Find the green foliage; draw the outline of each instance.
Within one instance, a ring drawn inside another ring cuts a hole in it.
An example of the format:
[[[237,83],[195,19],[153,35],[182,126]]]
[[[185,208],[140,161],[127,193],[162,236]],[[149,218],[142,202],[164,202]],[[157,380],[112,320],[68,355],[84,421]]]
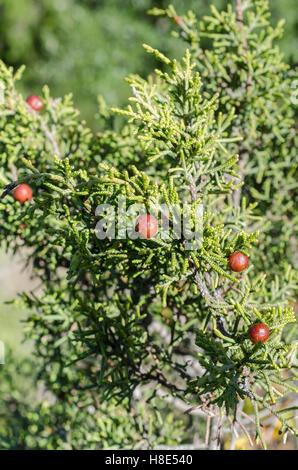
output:
[[[125,76],[132,72],[144,75],[151,73],[154,62],[147,57],[138,45],[145,42],[159,49],[170,57],[179,57],[184,52],[181,43],[168,40],[167,32],[170,26],[168,22],[159,18],[148,18],[146,11],[154,7],[166,8],[168,3],[164,0],[155,1],[149,0],[42,0],[38,2],[31,0],[0,0],[0,56],[7,63],[17,67],[25,63],[26,71],[21,86],[25,96],[33,91],[40,94],[40,83],[47,83],[54,92],[54,96],[62,96],[71,90],[82,114],[88,121],[90,126],[95,127],[94,118],[98,94],[103,95],[110,105],[121,105],[126,102],[129,91],[123,80]],[[295,43],[295,32],[297,21],[295,0],[283,0],[282,2],[272,1],[272,8],[275,21],[280,18],[287,18],[286,34],[281,40],[280,44],[287,57],[297,63],[297,49]],[[179,14],[185,14],[190,8],[201,17],[208,13],[212,2],[220,9],[225,8],[227,1],[219,0],[207,2],[203,0],[176,0],[173,5],[179,10]]]
[[[257,437],[264,445],[258,414],[259,407],[269,408],[287,430],[295,434],[292,411],[287,419],[273,405],[294,390],[295,363],[294,316],[292,305],[295,280],[291,264],[294,227],[294,134],[290,74],[274,43],[281,34],[280,25],[275,30],[269,26],[266,2],[245,2],[242,20],[239,9],[220,13],[214,9],[199,27],[192,13],[177,22],[178,35],[189,45],[182,59],[172,59],[154,47],[145,45],[145,50],[161,64],[147,80],[133,74],[128,79],[133,95],[127,108],[111,110],[122,117],[116,120],[101,99],[100,106],[101,133],[95,135],[80,121],[69,96],[62,100],[52,99],[46,86],[43,95],[45,106],[41,113],[32,112],[15,88],[16,75],[2,63],[0,79],[6,84],[4,104],[0,106],[1,210],[1,243],[15,251],[25,247],[34,268],[33,276],[41,280],[42,291],[22,295],[23,303],[30,311],[25,331],[35,343],[40,379],[51,400],[39,398],[28,414],[24,403],[20,403],[22,430],[29,428],[31,435],[2,433],[7,445],[34,448],[63,448],[152,447],[158,444],[174,444],[192,439],[191,431],[181,426],[181,413],[173,428],[173,410],[164,403],[180,409],[222,416],[226,423],[236,417],[239,404],[248,399],[254,404]],[[158,235],[153,239],[129,238],[136,225],[135,203],[143,204],[144,212],[153,211],[159,222]],[[120,229],[120,215],[117,211],[120,197],[126,197],[128,234],[118,239],[110,232],[104,237],[98,237],[98,227],[104,217],[96,208],[101,204],[109,204],[108,229]],[[177,237],[176,223],[185,212],[187,203],[190,230],[198,223],[198,207],[203,203],[202,240],[189,249],[186,235]],[[251,344],[247,334],[250,325],[260,321],[270,326],[270,337],[266,343]],[[229,255],[239,250],[251,258],[249,268],[242,273],[232,273],[228,266]],[[31,184],[35,199],[23,205],[13,201],[12,190],[20,183]],[[173,17],[177,14],[172,6],[165,10],[154,10],[152,14]],[[201,36],[210,38],[212,48],[206,51],[200,42]],[[159,213],[159,206],[167,204],[167,214]],[[14,414],[9,411],[4,419],[15,421]],[[168,234],[162,224],[165,220],[170,224]],[[1,400],[8,400],[6,391]]]
[[[272,264],[279,262],[280,256],[287,256],[290,261],[293,257],[293,235],[297,221],[293,193],[296,187],[296,156],[297,138],[294,129],[294,106],[293,77],[289,68],[282,60],[282,56],[274,41],[282,36],[282,20],[274,29],[270,24],[270,15],[267,2],[255,2],[244,4],[242,15],[246,15],[244,22],[240,22],[231,7],[220,13],[212,6],[213,15],[207,17],[198,26],[191,12],[185,19],[179,30],[175,34],[186,40],[197,60],[198,70],[203,78],[203,94],[207,97],[219,94],[219,112],[226,114],[235,108],[235,119],[226,130],[233,136],[242,138],[241,144],[228,143],[227,147],[229,151],[239,153],[239,163],[245,182],[242,192],[250,200],[258,202],[257,213],[267,215],[266,225],[262,230],[265,235],[259,246],[265,254],[263,270],[272,269]],[[213,45],[207,49],[201,43],[201,37],[208,37]],[[171,17],[176,14],[172,7],[164,12],[155,11],[155,13],[166,14]],[[239,205],[240,191],[234,197],[234,204]],[[253,9],[249,8],[251,3],[255,5]],[[268,246],[272,248],[267,254]]]
[[[34,450],[104,449],[141,449],[165,444],[176,445],[180,442],[183,429],[183,422],[175,417],[173,412],[166,412],[161,400],[156,400],[155,406],[149,410],[145,400],[137,402],[133,408],[127,405],[119,408],[115,400],[99,405],[98,398],[95,393],[87,397],[78,397],[74,389],[68,399],[63,400],[60,392],[60,400],[46,390],[43,385],[36,380],[35,373],[37,365],[27,360],[14,360],[10,352],[7,357],[7,363],[1,372],[1,381],[0,402],[1,406],[0,421],[0,449],[15,450],[27,449]]]

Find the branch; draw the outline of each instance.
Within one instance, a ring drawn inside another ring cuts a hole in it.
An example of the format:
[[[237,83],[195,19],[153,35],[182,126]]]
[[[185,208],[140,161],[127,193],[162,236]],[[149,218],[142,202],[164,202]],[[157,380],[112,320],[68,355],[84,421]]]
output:
[[[243,15],[242,4],[241,0],[236,0],[236,12],[239,28],[241,28],[242,29],[244,25],[243,22]],[[243,42],[243,48],[246,49],[247,47],[247,41],[245,36],[244,35]]]
[[[58,144],[56,140],[44,121],[45,120],[41,120],[41,126],[44,132],[47,139],[48,139],[52,146],[55,154],[57,156],[61,159],[62,159],[62,156],[58,146]]]
[[[219,416],[212,419],[211,424],[210,437],[210,441],[209,450],[219,450],[220,442],[220,433],[223,420],[223,416]]]
[[[227,306],[227,304],[223,301],[212,296],[207,287],[205,283],[200,277],[198,272],[195,268],[193,271],[196,284],[202,296],[206,301],[207,305],[215,309],[215,308],[222,309],[222,308]],[[191,257],[189,259],[193,264],[193,261]]]
[[[172,396],[169,396],[167,392],[160,388],[155,391],[155,395],[162,399],[167,403],[171,404],[176,408],[184,413],[188,413],[189,411],[189,405],[184,402],[180,399],[176,397]],[[145,387],[136,387],[136,388],[133,394],[134,399],[139,401],[142,398],[143,390],[147,390],[148,386],[143,386]],[[195,416],[206,417],[206,412],[205,414],[203,410],[194,407],[192,410],[191,414]],[[154,387],[154,383],[152,383],[148,385]]]

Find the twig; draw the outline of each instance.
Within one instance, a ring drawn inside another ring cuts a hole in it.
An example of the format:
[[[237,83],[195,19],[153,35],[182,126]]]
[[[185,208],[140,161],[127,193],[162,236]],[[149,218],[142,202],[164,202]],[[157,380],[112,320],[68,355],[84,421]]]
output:
[[[221,308],[226,305],[225,302],[219,300],[212,296],[209,291],[205,283],[200,277],[197,270],[195,269],[193,270],[194,276],[194,278],[198,288],[199,288],[201,294],[204,298],[209,306],[211,306],[214,308]],[[193,264],[193,261],[191,257],[189,259]]]
[[[256,424],[254,419],[249,415],[242,410],[240,410],[240,412],[244,417],[245,415],[245,418],[253,424],[255,425]]]
[[[221,427],[222,421],[222,416],[218,416],[220,417],[213,418],[211,424],[210,438],[210,442],[209,449],[212,450],[219,450],[219,431]]]
[[[240,28],[243,28],[243,15],[242,4],[241,0],[236,0],[236,12],[238,23]],[[243,48],[246,49],[247,47],[247,41],[245,36],[244,35],[243,42]]]
[[[53,148],[55,155],[62,159],[62,156],[58,146],[58,144],[56,140],[44,121],[45,120],[41,120],[41,126],[45,134],[45,135],[50,142]]]
[[[239,426],[242,430],[246,436],[248,440],[251,447],[255,446],[254,445],[254,444],[248,431],[242,422],[237,418],[236,421]]]
[[[212,417],[208,416],[206,422],[206,429],[205,440],[205,444],[208,445],[209,441],[210,432],[211,418]]]
[[[242,44],[243,48],[243,52],[245,52],[247,48],[247,39],[244,30],[243,13],[242,4],[241,0],[236,0],[236,14],[238,22],[239,29],[243,30],[243,40]],[[240,174],[242,175],[240,179],[235,180],[239,183],[243,181],[243,171],[246,165],[248,157],[247,153],[240,151],[239,154],[239,166]],[[240,206],[241,195],[242,191],[240,186],[233,194],[233,200],[235,208]],[[244,91],[245,93],[252,83],[252,77],[251,73],[249,73],[245,84],[243,84]],[[241,150],[244,150],[243,146]],[[242,128],[242,129],[244,133],[244,129]]]
[[[239,435],[236,428],[235,424],[231,419],[228,415],[228,420],[230,423],[232,436],[231,434],[231,441],[229,450],[235,450],[235,448],[236,442],[239,436]]]

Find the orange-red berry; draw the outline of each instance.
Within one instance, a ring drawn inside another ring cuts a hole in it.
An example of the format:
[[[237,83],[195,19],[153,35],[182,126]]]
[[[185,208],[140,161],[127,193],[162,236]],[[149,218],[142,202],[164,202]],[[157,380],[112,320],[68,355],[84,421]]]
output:
[[[146,239],[154,237],[157,232],[158,228],[158,223],[156,218],[155,217],[148,214],[146,214],[140,216],[137,221],[136,227],[136,231],[139,232],[139,233],[142,238],[146,238]]]
[[[251,326],[248,331],[248,335],[250,339],[253,343],[258,343],[256,342],[260,341],[263,343],[268,339],[270,332],[270,331],[267,325],[262,323],[258,323]]]
[[[15,189],[13,195],[15,200],[19,201],[19,202],[23,203],[26,201],[27,201],[31,200],[33,193],[31,187],[26,184],[21,184]]]
[[[235,252],[229,256],[229,265],[230,269],[236,272],[240,272],[244,270],[248,265],[248,257],[243,254],[244,253],[239,252]]]
[[[174,21],[180,26],[183,20],[183,17],[181,16],[174,15],[173,18]]]
[[[40,111],[43,109],[44,105],[42,98],[36,95],[30,95],[26,100],[26,101],[31,108],[36,111]]]

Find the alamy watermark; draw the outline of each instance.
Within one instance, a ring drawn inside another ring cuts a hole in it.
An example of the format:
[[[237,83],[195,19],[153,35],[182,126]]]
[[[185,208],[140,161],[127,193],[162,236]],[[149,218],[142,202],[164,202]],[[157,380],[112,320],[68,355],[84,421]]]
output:
[[[95,215],[101,219],[96,223],[95,234],[99,240],[109,239],[111,240],[116,239],[121,240],[129,238],[133,240],[142,237],[138,230],[138,223],[139,217],[145,214],[154,217],[156,221],[158,229],[155,238],[166,241],[171,239],[182,240],[186,250],[200,249],[203,241],[203,204],[192,205],[188,204],[173,204],[169,206],[166,204],[161,204],[147,207],[143,204],[127,204],[127,199],[123,196],[118,197],[117,205],[105,204],[98,205],[96,209]]]

